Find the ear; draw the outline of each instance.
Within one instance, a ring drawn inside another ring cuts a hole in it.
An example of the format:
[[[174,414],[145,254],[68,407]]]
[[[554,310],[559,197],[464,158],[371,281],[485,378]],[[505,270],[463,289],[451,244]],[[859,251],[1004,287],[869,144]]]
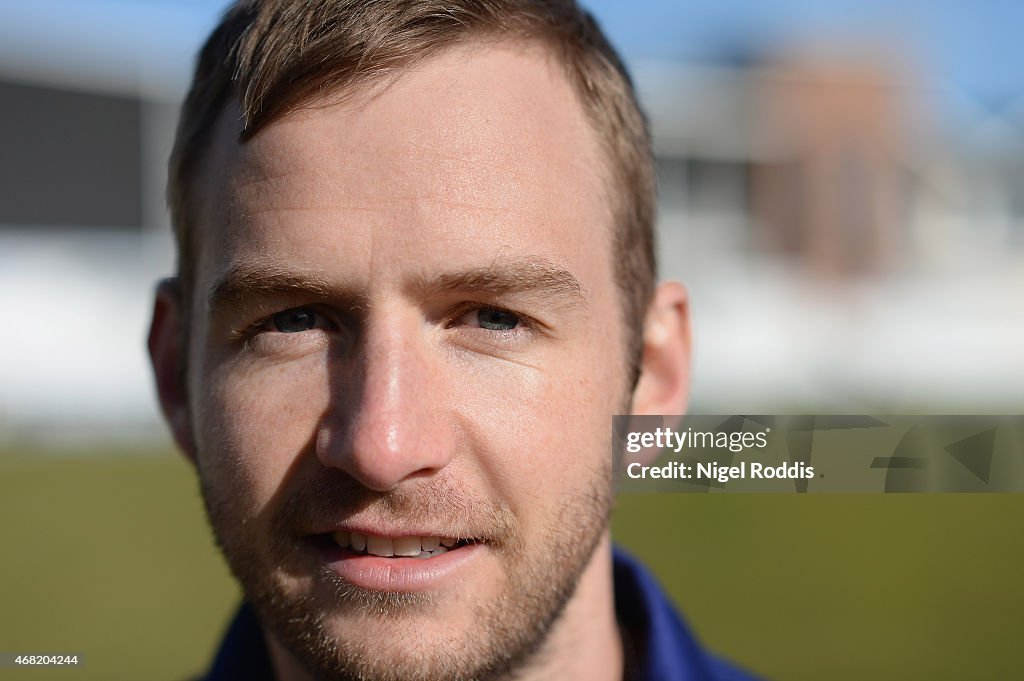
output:
[[[641,373],[633,398],[633,413],[637,415],[670,415],[683,414],[688,404],[690,381],[691,339],[687,290],[679,282],[663,282],[657,289],[645,319]]]
[[[184,454],[194,463],[195,459],[194,443],[189,412],[184,369],[187,349],[183,347],[184,331],[183,301],[177,279],[163,279],[157,286],[152,320],[147,344],[162,412],[176,442]]]

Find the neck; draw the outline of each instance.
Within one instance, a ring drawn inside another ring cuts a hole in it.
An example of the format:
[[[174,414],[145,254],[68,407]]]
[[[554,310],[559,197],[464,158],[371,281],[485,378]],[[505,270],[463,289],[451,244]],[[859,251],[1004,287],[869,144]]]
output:
[[[610,534],[605,532],[563,613],[553,626],[545,643],[535,656],[523,667],[514,671],[511,678],[517,681],[560,681],[566,679],[586,679],[590,681],[620,681],[623,677],[624,657],[615,614],[613,572]],[[276,678],[280,681],[313,681],[311,677],[292,655],[274,637],[267,635],[266,639]]]

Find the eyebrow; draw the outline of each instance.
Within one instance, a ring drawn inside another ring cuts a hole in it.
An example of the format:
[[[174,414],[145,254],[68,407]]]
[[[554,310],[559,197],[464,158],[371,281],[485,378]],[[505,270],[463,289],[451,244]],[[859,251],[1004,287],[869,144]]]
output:
[[[497,260],[488,266],[432,275],[416,275],[410,278],[407,290],[426,297],[464,292],[484,293],[495,296],[513,294],[540,294],[566,307],[582,305],[587,299],[578,278],[566,269],[543,258]],[[368,308],[368,298],[354,286],[328,280],[316,274],[282,268],[278,266],[256,263],[237,263],[224,272],[210,288],[207,300],[210,312],[231,309],[245,309],[248,305],[275,298],[312,298],[341,300],[348,309],[359,310]]]
[[[355,310],[366,306],[365,298],[356,294],[353,287],[340,286],[312,273],[284,269],[276,266],[257,263],[237,263],[220,275],[210,288],[207,298],[208,309],[212,312],[233,309],[245,309],[248,305],[269,299],[310,297],[319,298],[342,298]]]
[[[465,270],[428,277],[414,277],[410,288],[427,296],[448,294],[466,291],[498,295],[524,293],[528,294],[535,293],[558,300],[571,307],[586,302],[584,291],[579,281],[570,271],[543,258],[531,258],[515,260],[497,260],[487,267],[471,268]]]

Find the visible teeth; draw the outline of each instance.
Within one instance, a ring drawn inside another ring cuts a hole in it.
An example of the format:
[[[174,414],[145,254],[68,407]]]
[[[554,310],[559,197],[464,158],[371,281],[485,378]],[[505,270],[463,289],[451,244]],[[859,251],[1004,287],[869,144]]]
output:
[[[392,539],[385,537],[381,537],[372,535],[368,535],[366,549],[368,553],[383,557],[390,557],[394,555],[394,543]]]
[[[409,537],[398,537],[393,540],[393,549],[394,555],[399,556],[413,557],[418,556],[421,552],[421,539],[417,536],[411,536]]]
[[[408,536],[394,538],[363,534],[358,532],[338,531],[331,534],[334,541],[341,548],[350,548],[357,553],[366,553],[383,557],[410,557],[424,559],[445,553],[458,544],[458,539],[436,536],[430,537]]]

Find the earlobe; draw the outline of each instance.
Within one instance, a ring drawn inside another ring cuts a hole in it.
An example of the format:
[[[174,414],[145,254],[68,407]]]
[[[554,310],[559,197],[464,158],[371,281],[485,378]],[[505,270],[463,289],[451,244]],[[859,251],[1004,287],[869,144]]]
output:
[[[165,279],[159,283],[156,291],[153,314],[147,344],[162,412],[178,445],[186,456],[194,462],[195,456],[183,367],[187,349],[183,347],[184,332],[182,326],[184,322],[180,287],[176,279]]]
[[[691,341],[688,296],[685,288],[679,282],[666,282],[659,285],[645,320],[641,374],[634,393],[633,413],[639,415],[671,415],[684,413],[688,404],[690,380]]]

